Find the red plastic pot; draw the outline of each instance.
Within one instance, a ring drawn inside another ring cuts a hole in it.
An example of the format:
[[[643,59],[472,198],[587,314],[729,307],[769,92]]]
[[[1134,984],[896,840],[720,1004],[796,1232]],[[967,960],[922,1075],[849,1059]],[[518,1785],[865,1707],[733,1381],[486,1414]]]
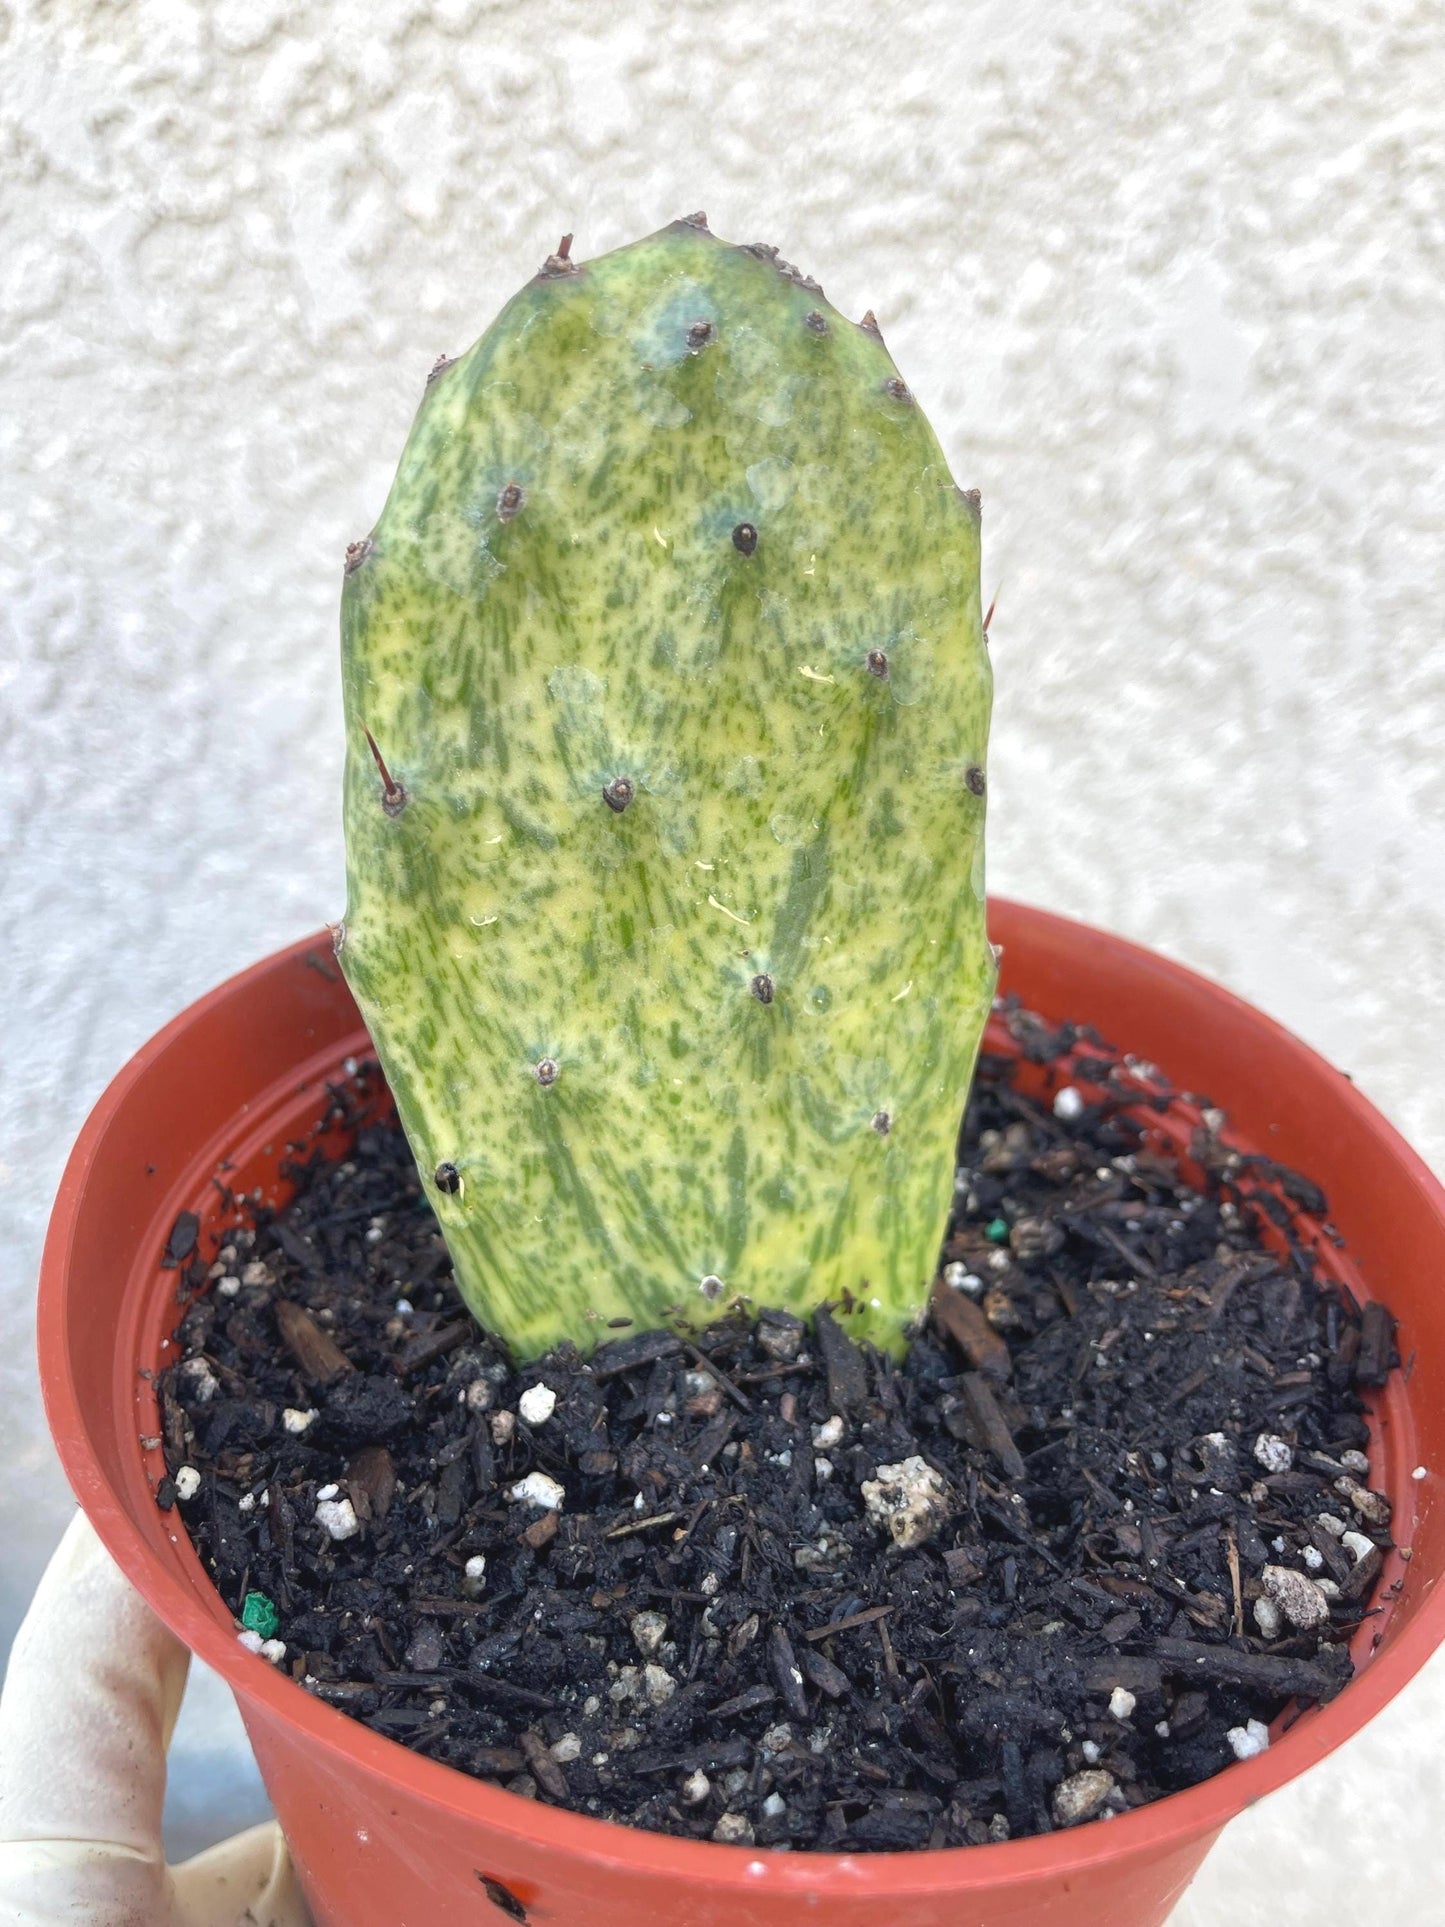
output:
[[[40,1365],[51,1428],[76,1494],[122,1569],[176,1635],[231,1683],[319,1927],[456,1927],[514,1916],[575,1927],[794,1927],[801,1916],[827,1927],[1159,1927],[1228,1819],[1348,1739],[1406,1683],[1445,1635],[1445,1516],[1437,1467],[1445,1468],[1445,1193],[1391,1127],[1340,1074],[1273,1022],[1201,977],[1121,940],[1024,906],[994,901],[990,921],[1004,949],[1003,986],[1049,1017],[1081,1020],[1229,1110],[1232,1141],[1298,1167],[1324,1186],[1347,1252],[1324,1255],[1363,1298],[1375,1283],[1401,1321],[1400,1348],[1413,1370],[1391,1382],[1376,1416],[1376,1451],[1410,1563],[1392,1555],[1383,1583],[1404,1582],[1363,1642],[1361,1674],[1332,1704],[1305,1714],[1265,1754],[1138,1812],[1049,1837],[950,1852],[845,1856],[782,1853],[690,1843],[612,1826],[520,1799],[411,1754],[314,1699],[237,1644],[233,1624],[175,1519],[152,1496],[163,1465],[138,1442],[160,1431],[146,1370],[164,1364],[176,1315],[175,1272],[158,1268],[169,1230],[183,1208],[215,1226],[220,1199],[210,1180],[224,1157],[229,1184],[275,1197],[286,1141],[309,1130],[324,1109],[324,1079],[368,1042],[323,936],[282,951],[215,990],[171,1023],[116,1077],[85,1125],[62,1182],[44,1254],[39,1311]]]

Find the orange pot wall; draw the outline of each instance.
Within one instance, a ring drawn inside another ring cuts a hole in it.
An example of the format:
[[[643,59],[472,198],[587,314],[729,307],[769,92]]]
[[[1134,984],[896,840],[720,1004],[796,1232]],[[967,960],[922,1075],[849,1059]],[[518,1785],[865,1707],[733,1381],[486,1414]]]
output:
[[[506,1914],[486,1904],[482,1874],[498,1881],[525,1907],[531,1922],[581,1927],[879,1927],[1160,1927],[1188,1885],[1218,1829],[1054,1870],[1035,1852],[1032,1868],[1018,1866],[1015,1848],[987,1847],[948,1854],[830,1856],[705,1849],[658,1839],[663,1851],[636,1855],[632,1831],[584,1823],[609,1837],[578,1855],[561,1849],[544,1822],[503,1834],[465,1798],[443,1817],[433,1801],[397,1776],[359,1774],[352,1763],[319,1762],[275,1714],[241,1698],[240,1705],[268,1788],[283,1820],[320,1927],[451,1927],[464,1922],[505,1927]],[[728,1857],[699,1880],[696,1854]],[[495,1794],[505,1810],[516,1803],[511,1795]]]
[[[994,900],[990,925],[1004,948],[1003,985],[1049,1017],[1081,1020],[1230,1111],[1232,1141],[1298,1167],[1323,1185],[1348,1249],[1320,1255],[1363,1296],[1359,1273],[1378,1283],[1400,1321],[1400,1350],[1413,1368],[1389,1387],[1376,1418],[1376,1448],[1409,1564],[1394,1556],[1383,1577],[1402,1591],[1360,1636],[1361,1674],[1337,1700],[1280,1731],[1268,1753],[1136,1813],[1045,1838],[954,1852],[845,1857],[720,1848],[617,1828],[511,1796],[409,1753],[312,1698],[237,1644],[232,1623],[174,1518],[153,1503],[161,1461],[137,1442],[160,1431],[145,1369],[167,1362],[177,1277],[156,1264],[178,1210],[197,1209],[207,1230],[223,1222],[212,1176],[225,1156],[230,1184],[278,1199],[286,1141],[309,1129],[323,1110],[325,1078],[368,1044],[323,935],[263,961],[186,1010],[122,1071],[91,1114],[64,1175],[47,1240],[40,1295],[40,1365],[50,1424],[72,1485],[114,1557],[166,1624],[232,1684],[320,1927],[451,1927],[505,1920],[483,1882],[501,1882],[534,1921],[569,1927],[892,1927],[1159,1927],[1227,1819],[1340,1744],[1398,1691],[1445,1635],[1445,1507],[1445,1191],[1346,1079],[1268,1019],[1208,982],[1136,946],[1031,908]],[[989,1047],[1008,1046],[996,1024]]]

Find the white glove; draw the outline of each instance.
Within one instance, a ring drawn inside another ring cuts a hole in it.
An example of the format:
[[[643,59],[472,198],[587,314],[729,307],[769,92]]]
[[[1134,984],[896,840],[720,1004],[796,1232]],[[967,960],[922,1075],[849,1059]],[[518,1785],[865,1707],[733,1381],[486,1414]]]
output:
[[[0,1921],[13,1927],[243,1927],[312,1927],[281,1833],[274,1823],[257,1827],[173,1869],[166,1867],[160,1839],[166,1753],[184,1689],[190,1656],[125,1581],[83,1516],[76,1516],[52,1559],[15,1641],[0,1707]]]

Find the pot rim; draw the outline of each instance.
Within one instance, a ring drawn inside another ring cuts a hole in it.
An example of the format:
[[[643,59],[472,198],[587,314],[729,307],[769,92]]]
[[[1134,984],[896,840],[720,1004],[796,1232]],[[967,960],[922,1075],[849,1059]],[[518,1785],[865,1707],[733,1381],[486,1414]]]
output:
[[[329,960],[330,934],[324,929],[259,960],[188,1005],[148,1041],[114,1077],[91,1111],[67,1162],[50,1219],[42,1257],[37,1318],[39,1364],[47,1419],[67,1478],[102,1541],[121,1569],[169,1629],[246,1700],[303,1736],[311,1747],[409,1789],[455,1817],[604,1866],[743,1892],[765,1885],[815,1894],[874,1891],[902,1897],[1026,1882],[1044,1873],[1063,1876],[1130,1854],[1208,1835],[1342,1745],[1406,1685],[1445,1638],[1445,1586],[1436,1587],[1334,1700],[1311,1711],[1260,1755],[1105,1823],[985,1846],[858,1854],[747,1850],[637,1829],[529,1801],[413,1753],[317,1699],[239,1644],[219,1593],[212,1614],[173,1563],[148,1544],[107,1478],[70,1369],[67,1292],[70,1253],[83,1194],[118,1112],[133,1089],[203,1011],[223,1001],[254,975],[321,951]],[[1400,1167],[1433,1215],[1445,1223],[1445,1187],[1376,1107],[1300,1038],[1214,981],[1141,945],[1036,907],[994,897],[989,907],[1057,939],[1103,940],[1125,962],[1203,995],[1226,1030],[1245,1024],[1301,1066],[1336,1078],[1338,1106]]]

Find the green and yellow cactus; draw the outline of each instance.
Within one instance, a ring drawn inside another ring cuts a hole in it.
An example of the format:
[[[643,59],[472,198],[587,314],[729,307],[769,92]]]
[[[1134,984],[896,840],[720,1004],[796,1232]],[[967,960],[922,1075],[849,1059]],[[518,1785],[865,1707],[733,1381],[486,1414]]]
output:
[[[960,489],[871,317],[851,323],[773,249],[722,243],[699,215],[584,265],[563,245],[468,353],[433,369],[380,521],[347,556],[343,603],[348,903],[337,952],[371,1032],[471,1310],[525,1358],[565,1338],[589,1347],[611,1320],[704,1322],[738,1303],[799,1311],[851,1294],[854,1333],[897,1349],[925,1299],[951,1197],[955,1137],[996,975],[985,931],[983,841],[991,681],[979,602],[979,498]]]

